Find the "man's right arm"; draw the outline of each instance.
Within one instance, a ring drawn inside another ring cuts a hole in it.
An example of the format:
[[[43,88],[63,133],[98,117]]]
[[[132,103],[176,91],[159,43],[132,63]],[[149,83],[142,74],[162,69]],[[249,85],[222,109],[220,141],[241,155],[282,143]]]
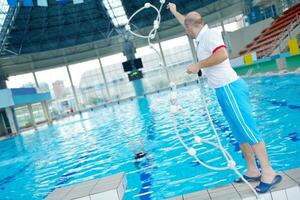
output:
[[[168,8],[171,12],[176,18],[181,25],[184,26],[185,16],[178,12],[175,4],[170,2],[168,5]]]

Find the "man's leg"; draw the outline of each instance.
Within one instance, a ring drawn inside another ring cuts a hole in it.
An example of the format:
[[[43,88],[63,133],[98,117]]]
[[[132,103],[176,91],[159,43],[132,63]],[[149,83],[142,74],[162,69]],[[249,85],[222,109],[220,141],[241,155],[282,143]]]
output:
[[[245,174],[246,176],[251,177],[259,177],[261,175],[256,163],[255,159],[255,155],[253,150],[251,146],[247,143],[244,143],[240,145],[242,151],[245,159],[247,163],[247,170]]]
[[[256,164],[254,151],[247,141],[247,137],[246,139],[241,132],[241,130],[240,125],[236,123],[236,116],[232,111],[232,109],[227,105],[231,105],[228,103],[226,103],[226,100],[227,96],[224,89],[218,89],[217,94],[218,100],[221,107],[223,113],[226,119],[235,138],[239,143],[243,154],[247,164],[247,170],[245,173],[246,176],[251,177],[259,177],[261,174]]]
[[[273,180],[276,175],[276,173],[271,166],[268,156],[265,143],[262,141],[258,143],[253,145],[252,147],[260,163],[262,172],[260,173],[262,174],[261,181],[265,183],[272,183]]]
[[[236,130],[232,131],[241,134],[236,137],[241,137],[245,139],[244,142],[240,142],[240,144],[248,143],[249,145],[241,145],[241,147],[248,165],[247,171],[257,173],[257,168],[256,164],[254,165],[255,160],[254,158],[253,151],[256,155],[260,163],[262,170],[262,181],[266,183],[271,183],[276,175],[275,171],[271,167],[268,157],[265,144],[262,140],[258,131],[255,121],[252,116],[252,114],[249,96],[248,90],[245,84],[241,81],[237,81],[232,84],[227,85],[222,88],[217,90],[218,99],[219,99],[221,107],[224,107],[224,111],[226,111],[225,117],[230,120],[231,120]],[[253,148],[252,152],[251,150],[250,144]]]

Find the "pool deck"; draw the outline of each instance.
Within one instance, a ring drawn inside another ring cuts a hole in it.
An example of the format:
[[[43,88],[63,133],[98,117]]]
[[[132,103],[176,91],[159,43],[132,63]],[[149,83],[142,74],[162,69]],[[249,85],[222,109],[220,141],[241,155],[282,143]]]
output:
[[[179,196],[177,197],[171,198],[168,200],[255,200],[256,198],[252,191],[248,187],[245,183],[236,184],[238,183],[234,183],[228,185],[206,190]],[[300,168],[294,169],[279,173],[283,178],[282,182],[272,189],[271,191],[259,196],[264,200],[300,200]],[[255,183],[251,183],[254,187],[259,183],[257,182]]]
[[[119,200],[123,199],[127,183],[125,173],[115,174],[110,176],[92,180],[73,185],[61,188],[58,188],[48,195],[45,200]]]

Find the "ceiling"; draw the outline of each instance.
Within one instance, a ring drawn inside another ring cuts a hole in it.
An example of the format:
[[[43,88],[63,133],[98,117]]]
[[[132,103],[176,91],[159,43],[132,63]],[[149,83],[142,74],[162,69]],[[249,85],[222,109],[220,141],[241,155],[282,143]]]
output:
[[[6,41],[5,47],[6,51],[2,51],[0,58],[0,72],[9,75],[14,75],[57,67],[105,56],[122,51],[122,45],[124,30],[114,27],[101,0],[84,0],[84,4],[77,4],[69,3],[65,5],[59,5],[53,0],[49,0],[49,7],[21,7],[14,22]],[[242,13],[244,6],[244,0],[173,0],[177,5],[180,12],[184,14],[190,11],[195,10],[199,11],[204,17],[206,22],[210,24],[219,22],[221,18],[228,18],[236,15]],[[177,22],[168,10],[164,7],[162,11],[162,22],[158,34],[159,40],[164,40],[184,35],[183,29]],[[149,29],[152,25],[156,15],[153,9],[147,9],[141,13],[132,20],[132,24],[133,30],[143,34],[148,33]],[[122,0],[125,12],[128,17],[147,2],[159,6],[159,0],[140,0],[136,1],[128,0]],[[140,47],[146,45],[147,41],[137,38],[133,38],[136,47]]]

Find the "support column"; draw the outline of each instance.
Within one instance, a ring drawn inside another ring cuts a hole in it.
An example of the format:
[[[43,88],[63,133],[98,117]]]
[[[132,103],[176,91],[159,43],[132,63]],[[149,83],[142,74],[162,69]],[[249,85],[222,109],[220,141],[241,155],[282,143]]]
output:
[[[107,96],[109,98],[107,99],[109,103],[110,102],[112,101],[110,93],[108,86],[107,81],[103,67],[102,63],[100,58],[98,57],[99,64],[101,72],[102,77],[104,82],[105,87]]]
[[[163,62],[164,70],[165,70],[168,82],[172,82],[171,81],[169,73],[166,62],[164,54],[162,48],[161,44],[160,39],[158,39],[158,43],[161,55],[161,58]]]
[[[70,72],[69,67],[67,64],[66,66],[69,78],[71,85],[72,91],[75,99],[76,105],[76,110],[79,111],[80,111],[80,105],[79,103],[77,94],[74,86],[72,78]]]
[[[9,122],[10,130],[11,134],[17,134],[17,128],[16,123],[12,109],[14,108],[11,107],[7,107],[9,108],[5,108],[5,112]]]
[[[41,102],[43,109],[44,114],[47,120],[48,124],[51,124],[53,120],[51,115],[49,111],[49,107],[48,102],[44,101],[46,102]]]
[[[4,118],[3,114],[4,115],[6,115],[5,112],[4,113],[1,109],[0,111],[0,136],[8,134],[7,133],[6,126]]]
[[[43,111],[45,117],[49,125],[49,123],[52,123],[52,120],[50,115],[49,114],[48,103],[46,102],[41,102],[41,104]],[[37,73],[33,72],[33,76],[35,81],[36,89],[37,87],[39,93],[40,89],[39,84],[37,79],[36,74]]]
[[[36,87],[37,88],[39,89],[39,84],[37,79],[36,74],[37,73],[33,72],[32,71],[34,79]]]
[[[34,128],[38,127],[36,125],[35,119],[33,113],[32,105],[30,104],[27,105],[29,111],[32,124]]]
[[[18,132],[19,132],[20,129],[19,126],[16,115],[15,108],[13,107],[11,108],[12,112],[14,121],[17,133]]]
[[[225,27],[224,22],[222,19],[220,14],[219,13],[219,18],[221,22],[222,32],[223,37],[225,44],[227,47],[228,49],[229,43],[229,42],[226,31]]]
[[[0,71],[0,89],[6,89],[7,88],[7,84],[6,83],[7,77],[4,73]]]
[[[135,47],[132,41],[125,37],[123,43],[123,53],[126,57],[128,61],[132,61],[135,59],[135,55],[136,51]],[[144,88],[142,80],[138,79],[140,80],[133,80],[132,83],[137,97],[138,96],[143,96],[145,92],[144,93]],[[133,68],[133,70],[139,70],[134,68]]]
[[[222,32],[222,34],[224,41],[225,44],[229,54],[233,53],[232,52],[232,48],[230,40],[228,34],[227,34],[223,19],[222,18],[221,14],[219,12],[219,18],[221,22]]]
[[[189,43],[191,50],[193,58],[194,63],[197,63],[198,59],[197,58],[197,54],[195,44],[193,40],[194,39],[192,39],[188,36],[187,35]]]

